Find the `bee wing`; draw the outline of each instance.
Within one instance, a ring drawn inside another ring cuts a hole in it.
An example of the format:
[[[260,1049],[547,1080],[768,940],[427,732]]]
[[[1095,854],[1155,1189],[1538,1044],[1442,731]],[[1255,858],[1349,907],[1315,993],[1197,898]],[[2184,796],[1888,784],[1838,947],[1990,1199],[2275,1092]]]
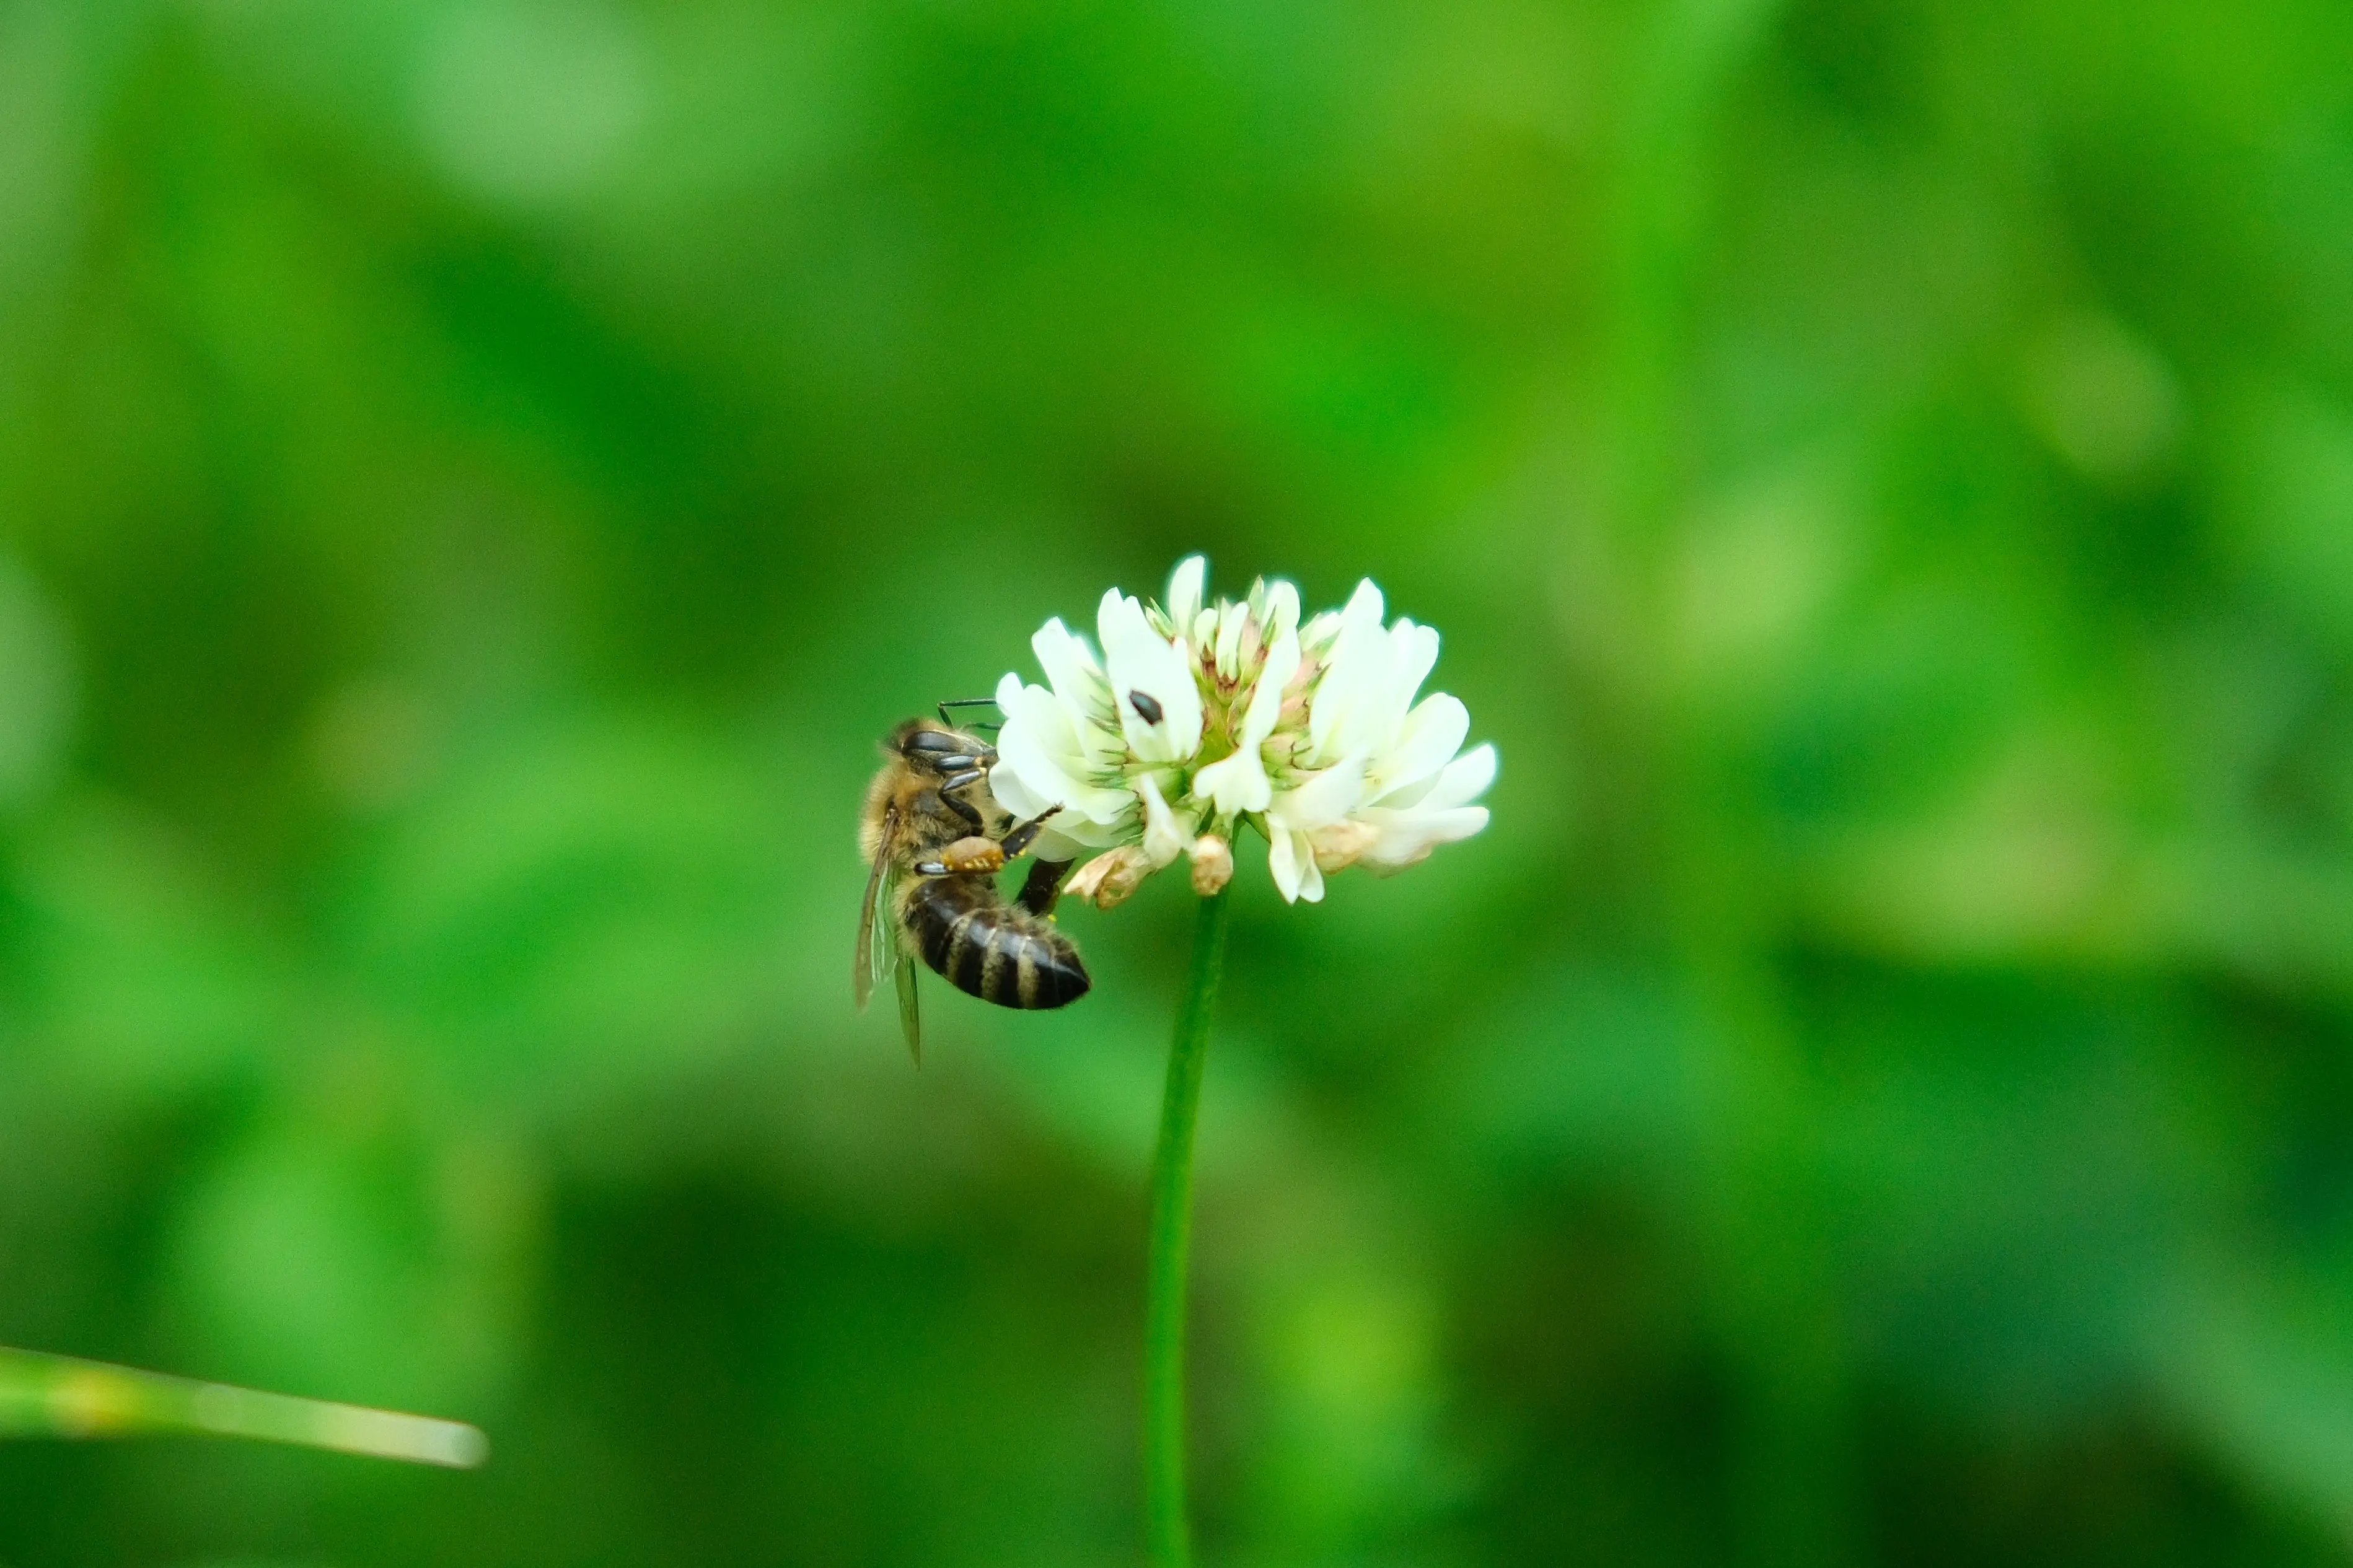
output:
[[[918,1000],[916,966],[911,963],[902,963],[896,966],[897,990],[901,1025],[914,1064],[921,1067],[921,1031]]]
[[[880,983],[899,966],[899,943],[892,924],[892,887],[895,880],[893,848],[901,818],[895,803],[887,808],[863,899],[853,971],[856,1005],[862,1009]],[[911,974],[902,984],[902,1015],[910,1010],[904,985],[913,983]]]

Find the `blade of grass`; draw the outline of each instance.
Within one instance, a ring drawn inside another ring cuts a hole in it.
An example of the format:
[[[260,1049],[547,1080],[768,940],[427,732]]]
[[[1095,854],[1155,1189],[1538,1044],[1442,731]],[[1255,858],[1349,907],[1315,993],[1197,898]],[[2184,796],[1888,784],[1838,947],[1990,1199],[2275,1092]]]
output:
[[[451,1468],[473,1468],[487,1458],[487,1439],[478,1428],[460,1422],[252,1390],[75,1358],[0,1347],[0,1437],[93,1438],[152,1434],[193,1433],[244,1437]]]

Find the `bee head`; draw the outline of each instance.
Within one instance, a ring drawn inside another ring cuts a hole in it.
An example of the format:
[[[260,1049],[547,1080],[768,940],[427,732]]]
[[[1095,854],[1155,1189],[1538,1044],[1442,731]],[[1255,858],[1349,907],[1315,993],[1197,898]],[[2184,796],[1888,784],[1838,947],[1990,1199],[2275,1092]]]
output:
[[[895,730],[885,745],[890,752],[918,771],[944,774],[994,765],[997,756],[994,747],[975,737],[941,727],[921,719],[907,721]]]

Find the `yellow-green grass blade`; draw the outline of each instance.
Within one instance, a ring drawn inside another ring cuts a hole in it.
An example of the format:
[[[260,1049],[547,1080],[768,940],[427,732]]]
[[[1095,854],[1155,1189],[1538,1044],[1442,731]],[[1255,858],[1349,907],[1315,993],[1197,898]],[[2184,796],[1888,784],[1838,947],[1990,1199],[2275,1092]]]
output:
[[[0,1347],[0,1437],[89,1438],[169,1433],[197,1433],[253,1438],[451,1468],[472,1468],[487,1458],[487,1439],[476,1426],[455,1421],[252,1390],[74,1358]]]

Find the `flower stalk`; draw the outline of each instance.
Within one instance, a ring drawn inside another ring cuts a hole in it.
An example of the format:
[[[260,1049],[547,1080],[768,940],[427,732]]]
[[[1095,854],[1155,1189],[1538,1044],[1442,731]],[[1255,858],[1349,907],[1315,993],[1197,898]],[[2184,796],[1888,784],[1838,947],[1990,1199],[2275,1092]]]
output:
[[[1230,895],[1222,888],[1201,900],[1192,959],[1168,1062],[1152,1188],[1146,1305],[1144,1447],[1147,1537],[1150,1561],[1158,1568],[1190,1568],[1190,1542],[1186,1494],[1185,1334],[1195,1131],[1212,1014],[1222,972]]]

